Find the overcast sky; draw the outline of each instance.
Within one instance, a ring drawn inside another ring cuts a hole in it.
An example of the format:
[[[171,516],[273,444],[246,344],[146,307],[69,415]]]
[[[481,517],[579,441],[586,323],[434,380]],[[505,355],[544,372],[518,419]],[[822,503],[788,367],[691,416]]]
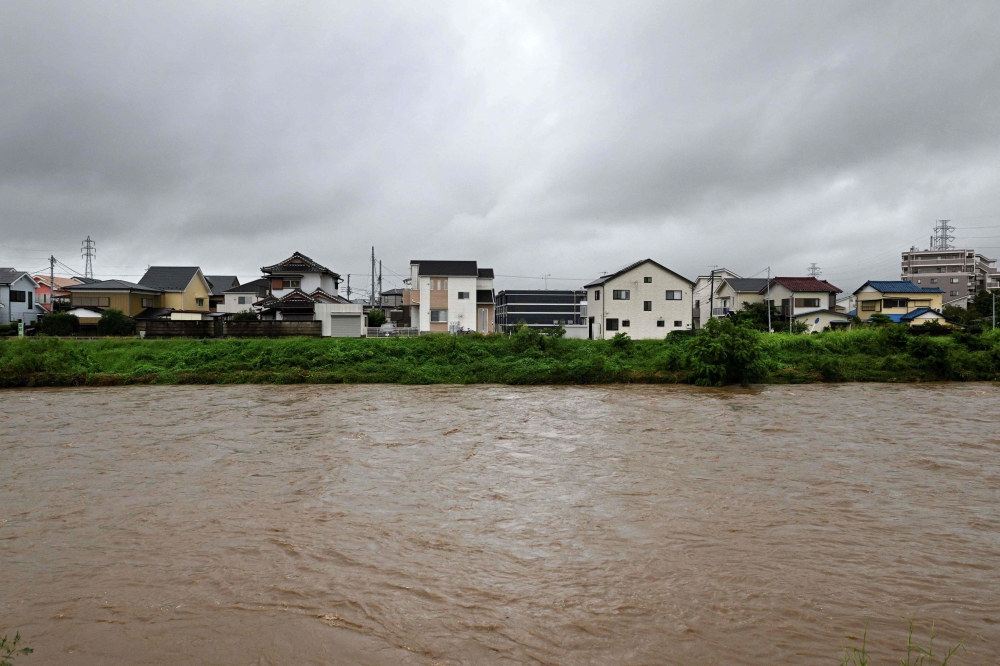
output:
[[[46,266],[48,254],[80,270],[79,243],[88,233],[98,245],[95,274],[137,280],[147,265],[200,265],[206,273],[259,277],[259,268],[299,250],[339,273],[366,274],[371,245],[385,264],[386,287],[396,286],[410,259],[474,259],[504,276],[553,276],[547,286],[565,288],[648,256],[693,279],[718,264],[749,277],[770,266],[773,274],[800,275],[815,261],[834,284],[851,291],[868,278],[899,279],[899,251],[914,243],[924,248],[936,218],[952,218],[960,243],[1000,255],[1000,2],[616,2],[612,3],[448,2],[92,2],[0,2],[0,264],[30,270]],[[500,277],[497,287],[541,287],[543,280]]]

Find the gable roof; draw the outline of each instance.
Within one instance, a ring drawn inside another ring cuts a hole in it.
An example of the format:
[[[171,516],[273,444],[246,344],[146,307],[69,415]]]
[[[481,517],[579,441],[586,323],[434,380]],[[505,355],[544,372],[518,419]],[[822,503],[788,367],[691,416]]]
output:
[[[796,319],[802,317],[807,317],[823,313],[831,314],[844,320],[850,320],[852,315],[849,313],[843,313],[824,308],[812,310],[806,312],[802,312],[792,315],[792,319]]]
[[[163,291],[182,291],[186,290],[191,281],[200,270],[197,266],[180,267],[176,266],[151,266],[138,282],[145,287]]]
[[[477,277],[482,278],[487,278],[491,279],[494,278],[494,270],[491,268],[479,268]]]
[[[226,290],[239,285],[238,277],[233,275],[215,275],[211,276],[205,276],[211,288],[212,295],[216,296],[223,295]]]
[[[66,277],[54,276],[52,280],[57,291],[65,287],[77,284],[80,284],[80,281],[72,277]],[[50,276],[43,274],[37,274],[32,277],[40,286],[49,286]]]
[[[944,293],[939,287],[921,287],[908,281],[883,281],[869,280],[856,290],[854,294],[858,293],[867,286],[870,286],[877,291],[881,293]]]
[[[317,302],[322,302],[326,301],[332,303],[346,304],[350,302],[346,299],[338,294],[331,294],[322,289],[317,288],[309,295]]]
[[[731,287],[735,291],[741,293],[747,293],[749,292],[758,293],[767,286],[768,278],[724,278],[723,281]]]
[[[259,278],[232,288],[226,289],[224,293],[247,293],[258,294],[258,287],[264,287],[265,289],[269,289],[271,281],[266,278]]]
[[[65,288],[68,291],[78,291],[82,292],[91,291],[139,291],[151,293],[159,293],[161,290],[138,284],[122,280],[104,280],[91,283],[86,283],[75,285],[71,285]]]
[[[597,279],[584,285],[584,289],[602,284],[609,280],[631,271],[644,264],[650,263],[658,267],[687,282],[693,286],[694,282],[657,262],[649,258],[636,262],[610,274],[604,275]]]
[[[411,260],[411,264],[418,264],[418,276],[433,276],[480,277],[476,261]]]
[[[771,282],[785,287],[793,292],[819,292],[842,293],[842,290],[836,287],[825,280],[820,280],[814,277],[774,277]],[[758,293],[763,293],[767,288],[766,284]]]
[[[11,268],[0,268],[0,284],[7,285],[11,284],[27,274],[26,272]]]
[[[300,252],[296,251],[288,258],[276,264],[270,266],[262,267],[261,271],[266,274],[283,273],[292,273],[294,274],[308,272],[325,273],[333,276],[338,282],[341,276],[331,270],[319,264],[310,258]]]

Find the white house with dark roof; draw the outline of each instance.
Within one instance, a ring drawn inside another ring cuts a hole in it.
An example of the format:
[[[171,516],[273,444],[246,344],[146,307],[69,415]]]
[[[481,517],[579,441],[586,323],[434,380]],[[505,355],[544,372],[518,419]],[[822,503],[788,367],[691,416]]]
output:
[[[261,278],[231,288],[224,291],[224,301],[217,306],[217,312],[228,313],[235,313],[253,310],[256,303],[269,296],[270,282],[269,278]]]
[[[0,323],[5,325],[14,322],[21,321],[26,324],[36,323],[39,315],[44,313],[44,309],[36,302],[35,294],[36,284],[29,273],[12,268],[0,268]]]
[[[325,319],[326,308],[317,308],[317,305],[344,305],[349,302],[339,294],[340,275],[299,252],[294,252],[292,256],[276,264],[260,268],[267,286],[267,294],[254,303],[264,319],[295,321],[315,320],[318,316]]]
[[[634,339],[662,339],[671,331],[692,329],[692,301],[694,282],[651,259],[644,259],[584,285],[587,292],[589,338],[594,339],[609,339],[618,333],[625,333]]]
[[[404,292],[403,306],[410,308],[410,324],[421,331],[436,332],[456,332],[464,330],[491,333],[495,331],[494,312],[493,268],[479,268],[476,261],[464,261],[410,260],[411,274],[408,288]]]
[[[233,288],[238,287],[240,283],[238,277],[234,275],[208,275],[206,278],[211,288],[211,293],[209,299],[210,312],[225,312],[225,310],[219,310],[220,306],[224,305],[226,290]]]
[[[712,311],[717,305],[714,301],[714,293],[726,278],[741,278],[738,274],[726,268],[718,268],[711,271],[709,275],[698,276],[694,282],[691,307],[692,307],[692,328],[701,328],[712,316]]]
[[[842,290],[826,281],[811,277],[778,277],[771,279],[759,292],[763,296],[767,296],[772,306],[775,306],[786,325],[790,325],[790,318],[823,310],[836,311],[836,297]]]

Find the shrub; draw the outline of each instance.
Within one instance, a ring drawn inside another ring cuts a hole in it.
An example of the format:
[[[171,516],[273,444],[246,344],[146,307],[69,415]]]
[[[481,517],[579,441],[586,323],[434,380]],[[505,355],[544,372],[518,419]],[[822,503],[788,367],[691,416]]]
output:
[[[368,326],[373,327],[378,327],[386,322],[386,315],[382,310],[372,309],[368,314]]]
[[[254,321],[259,321],[258,313],[251,309],[250,309],[236,313],[233,317],[233,321],[239,322]]]
[[[695,376],[695,384],[703,386],[720,386],[730,383],[739,383],[745,386],[766,376],[768,365],[764,352],[760,333],[747,326],[741,326],[728,319],[710,319],[690,344],[690,363]]]
[[[101,335],[114,336],[129,336],[134,334],[135,330],[135,322],[132,318],[127,316],[120,310],[110,308],[103,311],[102,315],[98,323],[98,331]]]
[[[69,336],[78,333],[80,328],[80,323],[78,317],[69,313],[61,312],[55,312],[43,316],[40,323],[40,327],[43,334],[53,336]]]

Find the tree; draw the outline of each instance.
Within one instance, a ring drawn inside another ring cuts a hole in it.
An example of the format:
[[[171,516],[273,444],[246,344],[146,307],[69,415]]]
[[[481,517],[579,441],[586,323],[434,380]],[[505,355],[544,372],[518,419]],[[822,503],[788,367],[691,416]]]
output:
[[[78,317],[69,313],[61,312],[54,312],[43,316],[40,321],[40,327],[43,334],[53,336],[68,336],[73,335],[79,332],[80,324]]]
[[[110,308],[103,311],[102,315],[98,322],[98,331],[101,335],[114,336],[129,336],[134,334],[135,330],[135,320],[125,315],[121,310]]]
[[[373,327],[378,327],[385,323],[386,319],[385,313],[381,310],[377,309],[372,309],[368,315],[368,326]]]
[[[250,309],[236,313],[233,317],[233,321],[239,322],[254,321],[259,321],[258,313],[251,309]]]
[[[730,313],[729,317],[735,320],[738,325],[745,325],[757,331],[768,332],[768,304],[761,302],[744,302],[740,311]],[[772,323],[777,321],[779,313],[775,307],[771,305],[771,319]]]
[[[746,325],[739,325],[730,318],[714,319],[709,320],[690,343],[691,366],[695,374],[695,384],[703,386],[720,386],[733,383],[739,383],[745,386],[766,376],[768,369],[768,363],[764,352],[761,333]]]

